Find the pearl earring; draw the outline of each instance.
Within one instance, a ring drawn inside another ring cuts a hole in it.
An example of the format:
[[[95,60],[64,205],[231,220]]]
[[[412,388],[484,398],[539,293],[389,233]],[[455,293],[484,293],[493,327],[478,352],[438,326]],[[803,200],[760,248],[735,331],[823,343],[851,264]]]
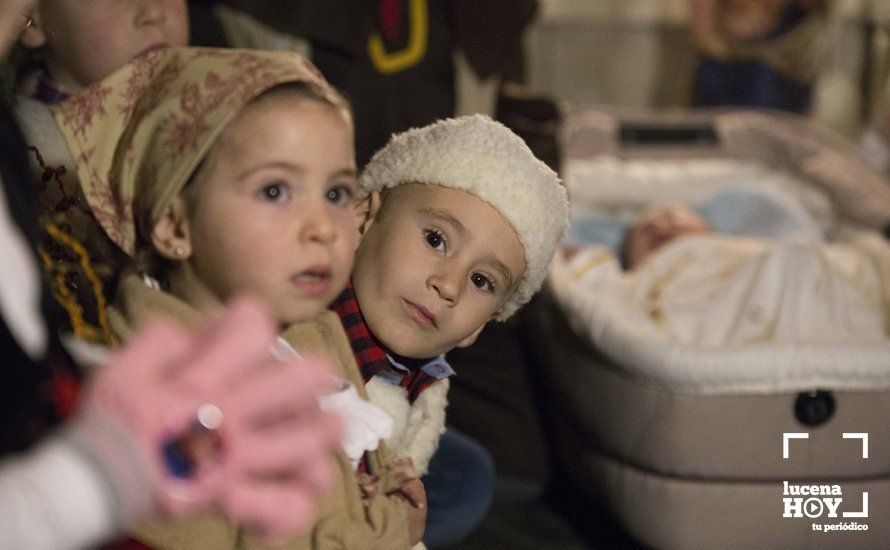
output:
[[[184,254],[184,250],[183,247],[179,246],[175,248],[175,253],[177,256],[181,256]]]

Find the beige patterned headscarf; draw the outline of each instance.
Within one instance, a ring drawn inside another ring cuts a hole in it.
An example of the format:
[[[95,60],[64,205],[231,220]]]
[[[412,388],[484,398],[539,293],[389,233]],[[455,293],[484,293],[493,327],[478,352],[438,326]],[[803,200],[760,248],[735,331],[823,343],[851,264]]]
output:
[[[91,87],[54,107],[53,114],[62,131],[77,166],[77,173],[85,196],[95,216],[109,237],[129,255],[134,257],[136,245],[136,220],[158,221],[169,204],[181,192],[191,175],[219,135],[236,114],[261,93],[280,84],[305,82],[314,85],[335,105],[339,104],[338,96],[310,61],[296,53],[230,49],[192,48],[181,47],[158,50],[143,55]]]

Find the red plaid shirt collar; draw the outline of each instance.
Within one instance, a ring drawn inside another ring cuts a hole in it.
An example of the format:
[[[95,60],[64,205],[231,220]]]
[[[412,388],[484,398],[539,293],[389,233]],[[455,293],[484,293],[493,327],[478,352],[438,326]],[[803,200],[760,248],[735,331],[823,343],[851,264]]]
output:
[[[331,305],[331,309],[339,315],[348,337],[365,384],[376,375],[383,375],[408,391],[409,402],[413,403],[424,390],[437,380],[453,376],[454,373],[442,357],[433,359],[420,368],[408,368],[392,361],[383,345],[371,333],[361,313],[351,281],[344,291]]]

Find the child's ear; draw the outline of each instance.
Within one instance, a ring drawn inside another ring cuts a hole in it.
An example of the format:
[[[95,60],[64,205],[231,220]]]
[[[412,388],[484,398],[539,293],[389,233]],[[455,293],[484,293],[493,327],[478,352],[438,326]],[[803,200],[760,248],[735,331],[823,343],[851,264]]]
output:
[[[372,224],[379,210],[381,202],[380,197],[380,193],[376,191],[372,191],[366,198],[359,201],[353,206],[354,210],[357,226],[361,235],[364,236]]]
[[[468,347],[474,343],[482,331],[485,327],[485,324],[483,324],[471,334],[455,346],[459,348],[464,348]]]
[[[184,261],[192,255],[192,249],[185,200],[181,196],[174,199],[165,210],[161,218],[155,225],[151,234],[152,247],[162,256],[173,261]]]
[[[37,10],[27,15],[26,25],[19,35],[19,41],[22,46],[28,49],[36,49],[45,45],[46,41],[46,34],[42,27]]]

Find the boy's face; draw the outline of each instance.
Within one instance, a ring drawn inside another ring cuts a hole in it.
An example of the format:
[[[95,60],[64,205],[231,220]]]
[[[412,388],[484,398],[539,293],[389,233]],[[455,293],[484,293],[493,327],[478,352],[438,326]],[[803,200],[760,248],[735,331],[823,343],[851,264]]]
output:
[[[186,46],[189,38],[188,16],[185,0],[40,0],[35,16],[35,27],[22,34],[22,42],[26,47],[43,48],[43,59],[52,80],[66,92],[75,93],[110,74],[144,51],[163,46]]]
[[[186,192],[187,227],[183,232],[187,238],[182,244],[187,259],[178,271],[185,283],[178,287],[171,275],[172,290],[200,309],[212,308],[238,294],[247,293],[262,298],[276,315],[279,322],[284,324],[308,320],[323,312],[346,285],[359,236],[351,206],[357,182],[351,122],[341,110],[286,90],[274,92],[245,108],[227,127],[208,154],[191,187]]]
[[[433,357],[459,346],[471,344],[480,331],[516,289],[525,271],[524,250],[513,228],[493,207],[470,193],[435,185],[405,184],[390,191],[379,214],[365,234],[356,256],[353,283],[361,311],[372,333],[389,349],[400,355],[417,358]]]

